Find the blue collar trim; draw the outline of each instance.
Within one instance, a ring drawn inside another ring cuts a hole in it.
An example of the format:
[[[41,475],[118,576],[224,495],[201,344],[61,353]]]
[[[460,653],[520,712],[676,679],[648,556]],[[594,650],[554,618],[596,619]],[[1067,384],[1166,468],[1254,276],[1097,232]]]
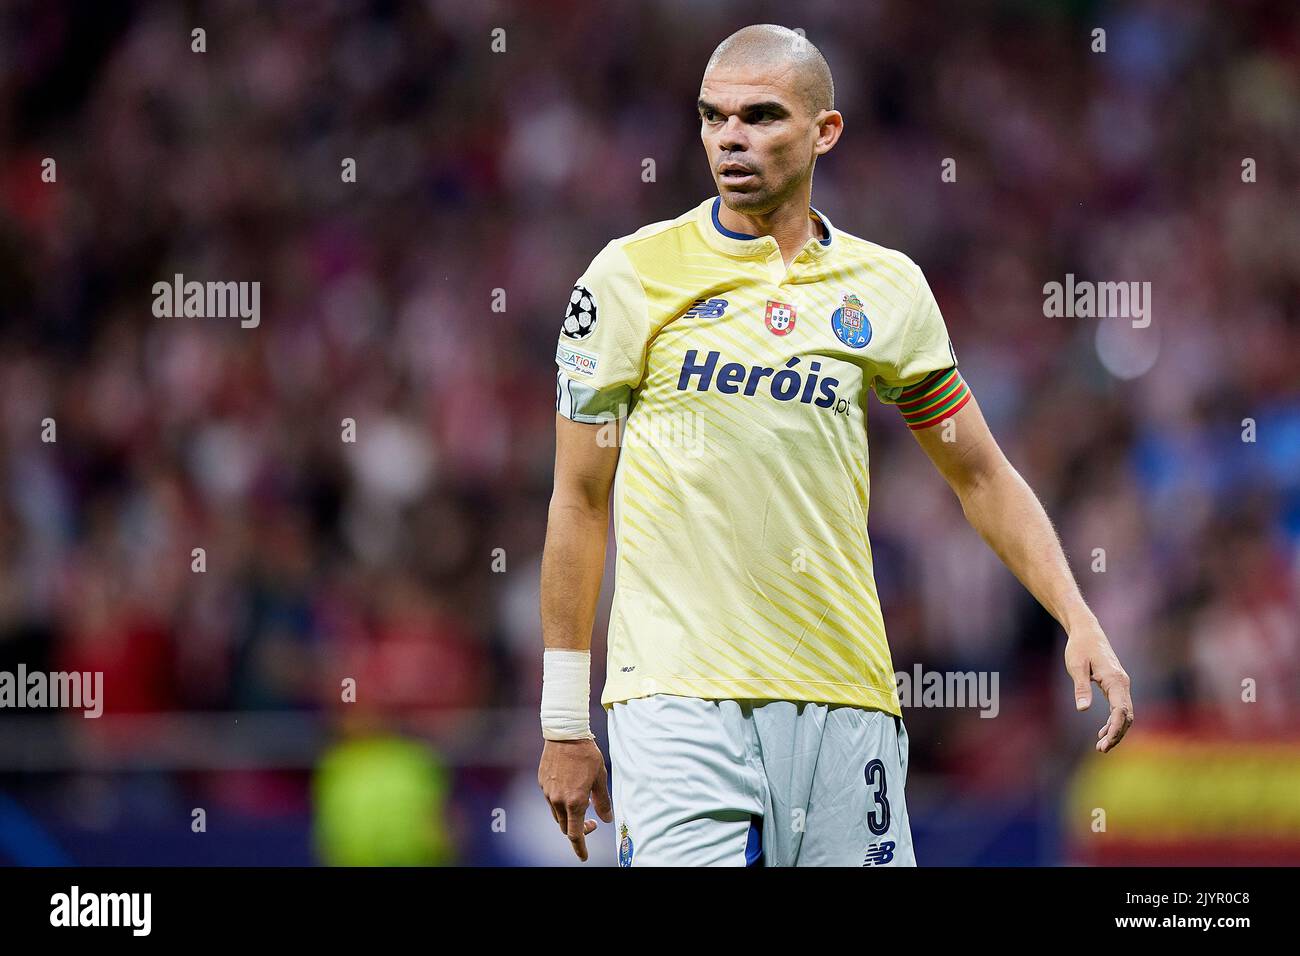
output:
[[[826,233],[826,238],[819,241],[822,246],[829,246],[832,240],[833,234],[831,227],[825,217],[814,207],[809,207],[821,224]]]
[[[751,240],[761,238],[757,236],[735,232],[728,229],[721,224],[719,214],[721,202],[720,196],[715,199],[712,209],[712,218],[715,228],[723,235],[729,238],[743,240]]]
[[[720,221],[719,212],[721,204],[721,196],[715,198],[712,209],[712,222],[719,233],[729,238],[741,240],[753,240],[761,237],[737,232],[727,229]],[[810,207],[811,211],[816,217],[827,234],[826,238],[818,240],[822,246],[829,246],[832,240],[833,233],[825,217],[814,207]]]

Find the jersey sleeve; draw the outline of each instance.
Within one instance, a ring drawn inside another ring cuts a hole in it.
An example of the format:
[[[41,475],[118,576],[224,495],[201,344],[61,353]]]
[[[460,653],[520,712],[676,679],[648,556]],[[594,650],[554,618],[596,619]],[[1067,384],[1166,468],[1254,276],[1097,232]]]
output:
[[[575,284],[568,300],[556,350],[557,375],[556,412],[578,423],[597,424],[626,414],[632,391],[641,383],[644,375],[649,326],[648,306],[641,282],[624,248],[612,242],[601,251]]]
[[[959,411],[971,399],[971,393],[958,368],[954,350],[938,305],[921,270],[917,268],[917,285],[905,323],[898,354],[880,366],[872,382],[873,390],[883,403],[897,405],[909,429],[916,430],[933,426]]]

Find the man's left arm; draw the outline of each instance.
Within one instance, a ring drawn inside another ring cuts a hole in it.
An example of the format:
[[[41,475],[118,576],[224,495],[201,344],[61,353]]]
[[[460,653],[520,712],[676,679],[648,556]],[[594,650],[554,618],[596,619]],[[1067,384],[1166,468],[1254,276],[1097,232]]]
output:
[[[1077,710],[1084,710],[1092,705],[1091,682],[1099,684],[1111,708],[1108,720],[1098,733],[1097,751],[1107,753],[1121,741],[1134,720],[1129,679],[1098,622],[1083,599],[1049,517],[1031,488],[1005,457],[972,396],[938,427],[914,428],[913,435],[956,494],[969,523],[1047,611],[1061,624],[1068,636],[1064,657],[1066,668],[1074,683]]]

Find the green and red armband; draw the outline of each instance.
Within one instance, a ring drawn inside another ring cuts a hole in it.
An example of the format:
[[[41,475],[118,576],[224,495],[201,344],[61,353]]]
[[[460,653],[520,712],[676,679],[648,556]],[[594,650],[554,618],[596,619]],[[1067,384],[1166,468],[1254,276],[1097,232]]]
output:
[[[956,366],[931,373],[914,385],[903,390],[899,395],[896,402],[910,430],[918,430],[932,426],[955,414],[970,400],[972,394]]]

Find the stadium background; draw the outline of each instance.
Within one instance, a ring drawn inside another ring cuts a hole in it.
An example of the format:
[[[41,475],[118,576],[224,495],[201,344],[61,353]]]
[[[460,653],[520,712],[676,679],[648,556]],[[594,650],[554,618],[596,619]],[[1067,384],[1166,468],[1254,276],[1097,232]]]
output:
[[[1091,751],[1103,712],[1073,713],[1059,632],[964,523],[958,506],[890,410],[873,406],[871,533],[896,669],[996,671],[1000,713],[912,708],[909,804],[921,863],[1300,862],[1300,225],[1300,36],[1295,5],[1280,3],[807,3],[796,14],[767,3],[122,3],[18,0],[0,15],[0,670],[103,670],[106,716],[0,711],[0,862],[558,864],[573,861],[536,788],[540,651],[536,592],[553,453],[553,345],[570,285],[606,240],[683,211],[712,191],[692,107],[711,47],[741,24],[769,21],[802,28],[830,59],[847,133],[817,170],[813,200],[840,228],[906,252],[924,267],[991,428],[1053,515],[1086,594],[1134,681],[1136,732],[1107,759]],[[1043,286],[1066,277],[1152,282],[1154,323],[1043,317]],[[153,317],[151,285],[173,277],[262,282],[261,321]],[[613,828],[600,827],[594,859],[613,863]],[[357,702],[340,703],[341,678],[357,679]],[[1106,29],[1107,53],[1090,53],[1093,27]],[[342,158],[357,159],[357,183],[341,182]],[[342,419],[356,419],[358,442],[341,442]],[[1094,807],[1107,808],[1106,833],[1090,830]],[[1242,679],[1258,681],[1258,701],[1242,703]],[[41,182],[43,158],[57,160],[57,182]],[[191,572],[193,547],[206,549],[206,572]],[[191,52],[193,28],[206,30],[206,53]],[[1093,548],[1106,549],[1106,572],[1091,572]],[[41,442],[44,418],[57,422],[57,442]],[[939,178],[946,157],[956,159],[956,183]]]

